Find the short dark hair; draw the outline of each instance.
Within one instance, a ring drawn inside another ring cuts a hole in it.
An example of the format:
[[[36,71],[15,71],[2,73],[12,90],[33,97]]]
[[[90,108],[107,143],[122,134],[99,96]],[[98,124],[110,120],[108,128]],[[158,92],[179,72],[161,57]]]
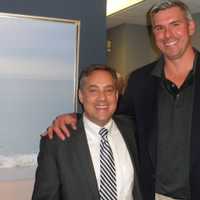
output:
[[[187,19],[189,20],[193,20],[193,18],[190,10],[186,4],[179,0],[162,0],[158,2],[152,6],[148,12],[148,16],[151,24],[152,26],[152,19],[155,14],[162,10],[166,10],[166,9],[174,7],[178,7],[184,12]]]
[[[85,79],[95,71],[98,71],[99,70],[108,72],[112,77],[115,82],[116,86],[117,89],[117,80],[118,80],[116,71],[112,68],[107,66],[108,65],[97,64],[93,64],[91,65],[90,65],[83,70],[82,71],[80,74],[79,79],[79,87],[77,88],[82,89],[83,89],[83,88],[85,84]]]

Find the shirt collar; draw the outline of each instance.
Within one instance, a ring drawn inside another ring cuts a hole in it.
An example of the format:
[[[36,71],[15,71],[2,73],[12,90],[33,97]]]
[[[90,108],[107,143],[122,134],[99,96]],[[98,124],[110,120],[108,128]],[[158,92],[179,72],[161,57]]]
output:
[[[164,64],[164,58],[162,55],[160,58],[155,65],[155,66],[152,71],[151,74],[153,76],[155,76],[161,78],[162,76]]]
[[[90,131],[90,132],[95,134],[98,133],[99,133],[100,129],[104,127],[105,128],[109,130],[109,131],[108,135],[109,134],[111,133],[110,129],[111,131],[113,124],[113,120],[112,118],[108,121],[109,122],[104,125],[106,126],[101,127],[93,122],[87,118],[85,114],[83,114],[83,121],[85,129],[86,130]]]
[[[157,62],[151,73],[152,76],[155,76],[159,78],[165,78],[163,77],[164,75],[164,57],[163,54]],[[198,56],[197,50],[194,48],[195,54],[194,62],[193,63],[193,67],[191,71],[192,75],[194,75],[196,70],[196,68]]]

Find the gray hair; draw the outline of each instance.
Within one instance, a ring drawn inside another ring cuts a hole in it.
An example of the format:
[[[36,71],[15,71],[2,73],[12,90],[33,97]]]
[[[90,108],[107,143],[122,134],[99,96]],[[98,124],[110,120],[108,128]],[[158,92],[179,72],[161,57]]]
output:
[[[81,73],[79,77],[79,89],[81,89],[82,90],[85,84],[85,82],[86,78],[92,74],[93,72],[101,70],[101,71],[105,71],[109,73],[112,77],[115,83],[116,89],[117,87],[117,83],[118,79],[117,74],[115,70],[105,65],[97,64],[93,64],[89,66],[84,69]]]
[[[193,20],[193,18],[190,10],[186,4],[181,1],[177,0],[162,0],[152,6],[149,11],[148,14],[148,15],[150,19],[151,25],[152,23],[152,19],[155,14],[162,10],[163,10],[174,7],[178,7],[184,12],[186,17],[189,21]]]

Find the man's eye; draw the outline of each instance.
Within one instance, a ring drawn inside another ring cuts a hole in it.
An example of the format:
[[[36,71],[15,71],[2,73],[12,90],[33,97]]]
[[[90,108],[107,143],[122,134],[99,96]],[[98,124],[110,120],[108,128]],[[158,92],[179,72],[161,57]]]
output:
[[[181,24],[179,23],[173,23],[173,26],[179,26]]]
[[[90,89],[89,92],[92,93],[96,93],[98,91],[95,89]]]
[[[114,92],[114,89],[107,89],[106,92],[110,94]]]
[[[159,26],[155,26],[157,27],[154,27],[154,31],[157,32],[159,32],[164,30],[163,27]]]

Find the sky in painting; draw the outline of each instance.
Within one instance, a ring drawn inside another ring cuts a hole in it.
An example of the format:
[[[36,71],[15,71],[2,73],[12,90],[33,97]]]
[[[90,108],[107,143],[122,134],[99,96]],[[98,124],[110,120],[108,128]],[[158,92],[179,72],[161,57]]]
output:
[[[1,46],[0,51],[0,76],[7,77],[15,77],[45,79],[57,79],[62,80],[71,79],[71,74],[73,74],[74,68],[70,66],[75,64],[75,59],[76,45],[74,45],[76,38],[76,26],[73,24],[60,23],[56,22],[23,18],[0,18],[1,29],[0,30],[0,42]]]

